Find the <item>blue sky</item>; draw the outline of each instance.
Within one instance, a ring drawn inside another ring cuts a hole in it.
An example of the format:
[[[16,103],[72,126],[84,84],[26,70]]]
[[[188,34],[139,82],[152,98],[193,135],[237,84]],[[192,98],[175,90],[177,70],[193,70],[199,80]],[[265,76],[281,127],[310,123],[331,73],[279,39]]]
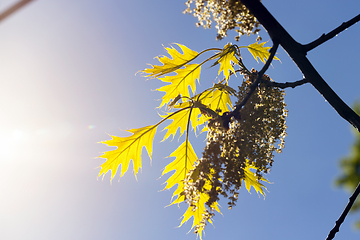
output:
[[[0,24],[0,149],[0,239],[110,239],[134,240],[141,239],[197,239],[190,230],[191,222],[177,229],[186,205],[166,207],[170,202],[172,191],[161,191],[165,178],[159,178],[162,170],[170,160],[165,158],[177,147],[178,141],[160,143],[164,133],[159,132],[155,135],[152,164],[144,153],[143,167],[136,180],[130,171],[119,181],[115,179],[110,185],[110,173],[102,180],[97,177],[103,159],[95,158],[110,149],[97,142],[109,139],[107,134],[125,136],[124,130],[153,124],[159,121],[157,107],[162,94],[153,90],[161,86],[158,80],[147,80],[134,73],[147,67],[147,63],[156,64],[155,56],[165,54],[163,47],[176,42],[198,51],[211,47],[222,47],[228,42],[234,42],[233,35],[219,42],[215,41],[215,29],[206,30],[195,27],[196,18],[181,14],[185,7],[184,1],[143,1],[85,0],[73,1],[37,0]],[[244,188],[240,193],[237,207],[227,211],[226,201],[221,202],[223,215],[215,215],[214,226],[207,226],[204,240],[219,239],[324,239],[346,205],[349,194],[333,186],[333,181],[340,173],[338,165],[339,159],[348,153],[353,139],[349,124],[341,118],[312,86],[307,85],[286,90],[286,102],[289,110],[287,135],[284,152],[275,156],[275,162],[271,172],[267,177],[272,184],[266,185],[269,191],[265,200],[254,192],[250,195]],[[329,1],[273,1],[263,0],[264,4],[298,42],[307,43],[359,14],[360,4],[359,0]],[[309,59],[332,88],[350,105],[360,97],[360,80],[358,82],[360,25],[356,24],[333,39],[307,54]],[[274,62],[268,73],[276,82],[301,80],[302,74],[283,50],[279,48],[278,55],[282,62]],[[360,233],[353,230],[352,223],[360,217],[359,213],[348,216],[335,239],[358,239]],[[253,60],[249,54],[244,53],[245,64],[259,70],[263,66]],[[203,136],[191,141],[199,156],[204,145]],[[255,42],[254,38],[242,37],[238,45],[246,45]],[[211,84],[215,78],[210,75],[201,79],[201,85]],[[0,2],[0,11],[16,1],[4,0]],[[260,33],[267,40],[266,31]]]

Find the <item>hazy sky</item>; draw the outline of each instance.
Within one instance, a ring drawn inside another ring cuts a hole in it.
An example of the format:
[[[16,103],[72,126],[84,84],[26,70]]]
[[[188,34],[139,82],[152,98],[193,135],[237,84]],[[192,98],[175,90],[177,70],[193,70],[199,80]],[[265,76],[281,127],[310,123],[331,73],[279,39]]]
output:
[[[152,164],[144,153],[143,168],[136,181],[130,170],[118,183],[118,175],[111,185],[109,173],[103,179],[97,179],[98,167],[104,160],[95,157],[110,149],[98,142],[109,139],[108,135],[127,136],[122,130],[141,127],[156,123],[159,119],[157,107],[163,93],[153,91],[162,85],[158,80],[147,80],[134,73],[147,67],[147,63],[156,64],[155,56],[166,54],[162,47],[174,43],[181,43],[196,51],[211,47],[222,47],[228,42],[234,42],[233,35],[219,42],[215,41],[216,31],[195,28],[195,18],[181,13],[185,8],[184,0],[131,1],[99,0],[36,0],[0,24],[0,239],[21,240],[73,239],[172,240],[197,239],[190,230],[192,221],[177,229],[187,205],[166,207],[170,202],[172,191],[162,191],[166,177],[159,179],[162,170],[171,159],[166,158],[179,144],[176,137],[172,142],[159,143],[165,134],[159,131],[155,137]],[[267,177],[272,184],[266,184],[269,191],[265,200],[253,191],[249,194],[242,188],[236,208],[228,211],[226,201],[220,201],[223,215],[217,214],[214,219],[214,226],[207,226],[204,239],[238,239],[269,240],[324,239],[347,203],[348,193],[334,187],[333,181],[340,174],[339,159],[348,154],[353,137],[348,123],[341,118],[313,87],[307,85],[285,91],[289,111],[287,137],[283,154],[277,154],[271,173]],[[298,42],[307,43],[360,13],[359,0],[327,1],[312,0],[296,1],[275,1],[263,0],[264,4]],[[356,99],[360,99],[359,58],[360,25],[356,24],[330,41],[307,54],[314,66],[346,103],[353,104]],[[277,52],[281,62],[274,62],[268,73],[275,81],[282,82],[300,80],[303,76],[281,47]],[[336,237],[337,240],[359,239],[360,233],[353,230],[352,225],[360,217],[359,213],[348,217]],[[258,69],[263,67],[244,52],[244,60],[247,67]],[[199,156],[204,145],[202,134],[198,139],[192,139],[192,143]],[[242,37],[238,45],[246,45],[255,42],[255,38]],[[16,1],[0,0],[0,12]],[[202,85],[211,84],[216,78],[201,78]],[[263,40],[268,40],[266,32],[262,31]]]

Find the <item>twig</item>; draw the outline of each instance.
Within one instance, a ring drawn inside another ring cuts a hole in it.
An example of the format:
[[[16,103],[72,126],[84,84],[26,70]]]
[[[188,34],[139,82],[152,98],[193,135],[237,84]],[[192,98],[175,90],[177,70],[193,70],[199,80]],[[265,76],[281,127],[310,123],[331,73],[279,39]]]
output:
[[[317,39],[312,42],[305,45],[303,45],[306,52],[307,52],[315,48],[332,38],[346,29],[359,21],[360,21],[360,14],[346,22],[344,22],[338,27],[330,32],[326,34],[323,34]]]
[[[233,111],[229,113],[229,112],[224,113],[221,117],[225,126],[230,122],[231,117],[235,117],[238,116],[240,110],[246,103],[250,98],[253,93],[260,82],[264,73],[266,72],[272,61],[278,48],[279,44],[278,42],[274,42],[272,47],[270,51],[270,55],[265,64],[258,74],[256,79],[251,85],[249,91],[241,102],[235,106]]]
[[[356,199],[360,192],[360,182],[352,195],[349,199],[349,201],[343,212],[337,221],[334,227],[329,233],[329,234],[326,239],[327,240],[331,240],[336,236],[334,235],[338,232],[341,225],[345,219],[348,213]]]
[[[23,0],[21,1],[20,1],[16,3],[4,11],[5,12],[0,13],[0,21],[4,20],[4,19],[12,14],[30,2],[34,0]]]
[[[276,52],[279,45],[277,42],[274,42],[273,46],[270,51],[271,54],[270,55],[265,64],[258,74],[256,79],[252,84],[249,91],[243,100],[237,105],[236,105],[234,110],[230,117],[237,114],[240,110],[246,103],[253,93],[260,82],[262,78],[263,75],[266,71],[270,65]]]
[[[262,83],[266,84],[269,87],[277,87],[282,89],[289,88],[289,87],[294,88],[296,87],[310,82],[310,81],[305,78],[304,79],[293,82],[280,83],[276,82],[266,81],[262,79],[261,82]]]
[[[360,132],[360,116],[355,113],[331,88],[327,83],[320,75],[311,63],[306,57],[306,52],[304,46],[295,41],[292,37],[269,12],[260,1],[250,0],[240,0],[258,20],[268,32],[272,40],[277,40],[284,49],[300,69],[302,73],[327,101],[337,112],[340,116],[346,120]]]
[[[356,128],[360,133],[360,116],[355,113],[330,87],[319,74],[306,57],[305,47],[294,40],[290,34],[285,30],[263,5],[260,1],[250,0],[240,0],[258,20],[268,32],[272,40],[276,39],[293,60],[302,72],[306,79],[309,79],[311,83],[330,104],[337,112],[338,114]],[[330,233],[328,239],[332,239],[344,219],[360,191],[360,186],[358,185],[348,204],[336,224],[334,228]],[[311,50],[317,43],[310,43],[307,47],[307,51]],[[322,40],[318,40],[320,43]]]

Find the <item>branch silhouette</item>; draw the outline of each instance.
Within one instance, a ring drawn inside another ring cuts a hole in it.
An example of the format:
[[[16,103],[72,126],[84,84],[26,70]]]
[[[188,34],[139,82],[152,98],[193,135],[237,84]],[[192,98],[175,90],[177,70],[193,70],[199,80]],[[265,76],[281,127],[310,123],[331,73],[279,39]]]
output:
[[[338,34],[347,29],[347,28],[360,21],[360,14],[346,22],[344,22],[338,27],[330,32],[326,34],[321,35],[319,38],[308,44],[304,45],[305,51],[307,52],[315,48],[334,37]]]
[[[33,1],[34,0],[23,0],[21,1],[20,1],[16,3],[4,11],[5,12],[0,13],[0,22],[23,7],[27,4]]]
[[[306,56],[307,52],[304,46],[293,39],[292,37],[280,24],[263,5],[260,1],[250,0],[242,0],[242,2],[258,20],[268,32],[273,42],[279,41],[279,43],[289,55],[301,71],[305,77],[318,91],[326,100],[338,113],[343,118],[353,126],[360,132],[360,116],[355,113],[330,87],[313,66]]]
[[[346,29],[360,20],[360,14],[347,22],[344,23],[329,33],[322,36],[318,39],[306,45],[303,45],[295,41],[292,37],[280,24],[263,5],[260,1],[252,0],[242,0],[242,2],[258,20],[268,32],[273,41],[278,41],[279,43],[289,55],[301,71],[307,80],[311,83],[333,108],[337,111],[339,115],[347,121],[360,132],[360,116],[355,113],[329,86],[312,65],[306,56],[307,52],[317,47]],[[350,198],[349,202],[345,209],[336,223],[335,227],[329,233],[327,240],[333,239],[347,215],[350,209],[360,192],[360,182],[353,194]]]
[[[293,82],[280,83],[278,82],[265,81],[262,79],[261,78],[261,82],[265,84],[269,87],[277,87],[282,89],[289,88],[289,87],[294,88],[301,85],[308,83],[310,82],[305,78],[305,79],[300,80]]]

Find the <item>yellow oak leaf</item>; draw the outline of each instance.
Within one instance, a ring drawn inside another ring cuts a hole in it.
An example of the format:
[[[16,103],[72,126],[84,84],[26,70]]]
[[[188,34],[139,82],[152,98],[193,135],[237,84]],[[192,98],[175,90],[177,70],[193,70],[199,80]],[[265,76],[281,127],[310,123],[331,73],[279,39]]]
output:
[[[255,169],[256,171],[256,167],[247,163],[246,167],[244,169],[245,176],[244,177],[245,186],[249,193],[252,186],[256,191],[259,195],[259,193],[265,197],[266,193],[263,191],[267,189],[259,180],[270,183],[269,182],[268,180],[262,177],[259,179],[258,180],[258,176],[253,172],[249,169]]]
[[[196,231],[200,238],[201,240],[202,238],[202,233],[204,232],[205,226],[206,221],[207,221],[212,224],[212,222],[211,218],[206,218],[207,209],[208,207],[206,204],[210,197],[209,196],[206,192],[211,190],[211,186],[210,181],[206,180],[204,185],[203,188],[203,192],[197,192],[196,201],[192,201],[193,205],[189,205],[187,211],[183,214],[183,218],[179,226],[180,227],[192,217],[193,217],[193,223],[191,229],[195,227],[196,227]],[[214,202],[211,207],[212,209],[217,211],[217,212],[221,213],[219,206],[217,202]],[[209,176],[209,180],[210,179],[213,177]],[[193,206],[195,205],[196,207]]]
[[[271,47],[264,47],[264,44],[267,42],[260,43],[256,42],[247,46],[246,47],[258,63],[258,57],[264,64],[270,55],[269,49],[271,49]],[[279,60],[280,59],[275,56],[274,57],[275,60]]]
[[[145,145],[145,147],[151,160],[152,150],[152,146],[157,127],[157,125],[148,126],[136,129],[126,130],[133,134],[127,137],[123,137],[111,136],[113,138],[110,140],[100,142],[109,146],[113,146],[118,147],[114,150],[108,151],[99,157],[107,159],[101,166],[101,169],[98,176],[105,175],[111,169],[111,181],[116,174],[118,168],[121,163],[121,172],[120,177],[122,177],[128,169],[130,161],[131,159],[133,162],[133,169],[136,178],[138,171],[141,167],[141,155],[142,149]]]
[[[158,79],[164,82],[171,83],[162,87],[156,90],[161,91],[166,93],[162,98],[162,101],[159,107],[160,108],[171,101],[173,99],[180,95],[190,97],[189,85],[194,95],[196,87],[195,83],[197,78],[199,82],[199,79],[201,70],[201,66],[198,64],[191,64],[183,66],[186,68],[182,68],[175,71],[176,75],[172,76],[166,76]]]
[[[177,195],[177,199],[170,204],[180,203],[186,199],[181,194],[184,189],[184,185],[183,181],[186,177],[189,171],[194,168],[194,163],[198,159],[195,152],[194,152],[193,148],[188,140],[186,140],[172,153],[167,157],[175,157],[175,160],[168,164],[164,169],[161,176],[172,171],[176,171],[165,181],[166,185],[163,190],[171,188],[177,184],[177,188],[173,194],[173,198]]]
[[[189,141],[187,140],[181,144],[169,157],[175,157],[175,160],[168,164],[164,169],[162,173],[162,176],[170,172],[175,171],[166,181],[166,185],[163,190],[172,188],[176,185],[178,185],[172,196],[172,199],[174,199],[170,205],[179,204],[185,201],[185,197],[182,193],[184,190],[184,180],[187,176],[188,172],[194,168],[194,164],[198,159]],[[206,208],[206,203],[210,197],[204,193],[200,193],[195,212],[192,206],[189,206],[187,210],[184,214],[180,226],[187,221],[193,216],[193,223],[192,228],[200,224],[203,219]],[[220,212],[219,208],[217,203],[214,203],[212,207],[217,211]],[[212,187],[208,184],[203,187],[208,190]],[[198,233],[201,238],[203,230],[203,226]],[[211,219],[209,222],[211,223]]]
[[[227,112],[232,110],[232,104],[229,96],[234,94],[235,90],[230,87],[226,84],[221,84],[219,83],[214,85],[214,87],[210,89],[203,92],[198,98],[201,103],[205,105],[212,110],[220,114],[221,113]],[[198,125],[202,125],[203,124],[211,118],[213,116],[207,116],[203,114],[199,117],[198,124]],[[207,131],[208,131],[207,125],[203,127],[202,132]]]
[[[230,99],[230,95],[227,93],[223,91],[216,89],[213,94],[213,99],[210,105],[212,109],[220,109],[222,113],[233,110],[232,109],[232,103]]]
[[[204,105],[208,105],[210,109],[211,109],[214,111],[221,110],[221,113],[228,112],[226,111],[231,111],[232,107],[232,104],[230,99],[230,95],[228,92],[219,90],[220,89],[216,89],[212,92],[211,96],[201,99]]]
[[[196,108],[191,108],[189,104],[187,103],[183,104],[186,108],[184,110],[180,111],[176,114],[171,113],[171,112],[166,115],[160,117],[166,118],[173,121],[172,122],[162,130],[167,130],[167,131],[162,141],[167,140],[165,139],[169,138],[172,134],[174,138],[179,127],[180,129],[180,138],[182,135],[187,129],[189,119],[190,119],[192,128],[196,131],[197,126],[199,125],[198,122],[198,115],[201,114],[200,110]]]
[[[214,65],[220,63],[220,66],[218,74],[219,76],[222,71],[226,79],[228,79],[231,72],[235,74],[235,71],[233,67],[232,63],[237,64],[238,62],[238,60],[235,55],[236,51],[236,50],[235,46],[234,46],[229,43],[225,45],[222,52],[220,53],[219,58],[215,63]]]
[[[183,214],[183,218],[179,226],[180,227],[192,217],[193,217],[193,223],[191,229],[192,229],[197,226],[197,232],[199,236],[200,239],[202,239],[202,233],[203,233],[205,229],[205,225],[201,224],[204,220],[204,215],[206,212],[206,207],[207,209],[206,203],[209,199],[209,195],[205,193],[200,193],[199,196],[198,203],[197,201],[195,211],[193,206],[188,206],[187,211]],[[217,202],[215,202],[211,207],[217,211],[217,212],[221,213]],[[211,219],[208,219],[208,222],[212,223]]]
[[[166,56],[162,56],[156,57],[163,65],[162,66],[154,65],[149,65],[153,67],[149,68],[142,71],[141,72],[148,74],[146,77],[156,78],[169,73],[173,72],[182,67],[194,59],[199,55],[197,52],[192,50],[181,44],[175,44],[180,47],[183,53],[184,54],[182,54],[174,48],[172,46],[168,47],[165,47],[165,49],[172,58],[172,59]]]

